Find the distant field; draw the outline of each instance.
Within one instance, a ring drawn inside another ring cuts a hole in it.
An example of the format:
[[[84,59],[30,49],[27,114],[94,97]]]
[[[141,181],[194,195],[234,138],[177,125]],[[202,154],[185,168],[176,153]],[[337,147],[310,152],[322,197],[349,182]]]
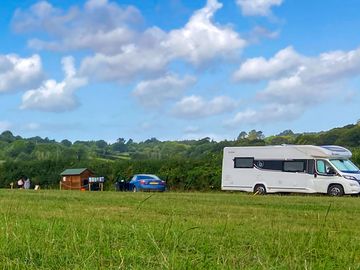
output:
[[[333,198],[322,196],[258,196],[239,193],[136,193],[52,191],[0,190],[0,265],[2,269],[360,269],[360,197]]]

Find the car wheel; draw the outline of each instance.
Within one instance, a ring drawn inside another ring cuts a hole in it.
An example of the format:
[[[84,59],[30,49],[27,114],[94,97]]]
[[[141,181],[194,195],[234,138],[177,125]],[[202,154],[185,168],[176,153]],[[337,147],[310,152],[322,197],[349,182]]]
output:
[[[334,184],[334,185],[329,186],[328,191],[328,195],[336,197],[343,196],[344,194],[344,190],[342,186],[338,184]]]
[[[254,194],[263,195],[267,194],[266,193],[266,189],[264,185],[260,184],[259,184],[255,186],[254,189]]]

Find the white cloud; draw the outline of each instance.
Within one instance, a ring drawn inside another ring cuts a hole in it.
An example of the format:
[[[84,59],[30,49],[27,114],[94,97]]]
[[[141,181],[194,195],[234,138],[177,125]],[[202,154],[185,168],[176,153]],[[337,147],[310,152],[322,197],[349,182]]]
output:
[[[173,111],[174,115],[180,118],[198,118],[216,115],[232,111],[237,107],[237,102],[229,97],[223,96],[216,97],[208,101],[203,98],[199,96],[192,95],[184,98],[175,104]]]
[[[87,49],[95,53],[83,59],[80,70],[80,74],[100,80],[127,82],[133,79],[140,79],[158,75],[165,72],[171,62],[179,60],[188,62],[198,67],[215,59],[229,58],[239,54],[246,44],[245,40],[240,37],[238,33],[229,26],[223,26],[213,22],[214,14],[223,6],[216,0],[208,0],[206,6],[194,13],[184,27],[166,32],[156,27],[152,27],[145,30],[140,30],[137,24],[142,19],[139,11],[132,7],[123,8],[114,2],[102,0],[88,0],[83,7],[74,7],[66,11],[56,8],[44,1],[34,5],[28,10],[17,10],[13,20],[14,29],[19,32],[38,31],[47,33],[47,38],[29,40],[30,47],[38,49],[57,50],[65,50]]]
[[[183,58],[192,63],[198,65],[203,62],[220,56],[225,56],[245,47],[246,42],[240,38],[238,34],[230,28],[217,25],[212,22],[212,19],[216,11],[222,7],[222,4],[215,0],[208,0],[205,7],[195,12],[188,22],[183,28],[171,31],[168,35],[168,37],[162,44],[169,52],[172,58]]]
[[[256,81],[268,79],[281,76],[287,74],[294,71],[294,68],[298,68],[302,61],[303,61],[303,57],[296,52],[292,47],[288,47],[282,50],[281,50],[274,56],[268,60],[262,57],[253,58],[246,60],[234,74],[233,76],[234,80],[239,81]]]
[[[13,20],[13,28],[18,32],[45,32],[47,36],[46,40],[40,39],[30,39],[29,46],[36,49],[42,49],[62,51],[84,49],[89,49],[96,52],[109,53],[117,52],[120,45],[125,45],[134,40],[136,34],[131,25],[136,24],[143,19],[137,9],[131,6],[123,8],[114,2],[102,0],[90,0],[85,3],[83,9],[75,6],[66,11],[56,8],[46,1],[42,1],[35,4],[25,11],[18,9],[15,13]]]
[[[121,48],[121,53],[114,55],[108,55],[99,53],[84,59],[81,65],[80,74],[101,80],[106,80],[123,82],[127,82],[133,79],[141,77],[154,76],[163,72],[165,69],[169,61],[168,57],[164,51],[160,50],[152,45],[146,46],[129,45]]]
[[[6,121],[0,121],[0,132],[2,132],[10,129],[12,125],[11,124],[10,122]]]
[[[0,92],[7,92],[11,91],[22,90],[25,88],[32,87],[40,81],[42,77],[42,66],[41,59],[39,55],[34,55],[28,58],[22,58],[17,55],[13,54],[7,55],[0,55]]]
[[[263,91],[259,93],[259,98],[267,100],[280,102],[285,104],[289,102],[304,103],[311,105],[320,101],[324,101],[328,98],[335,95],[335,93],[342,94],[344,90],[341,88],[343,80],[349,78],[356,76],[360,73],[360,48],[346,52],[342,51],[334,51],[321,54],[317,57],[310,58],[302,56],[302,62],[293,73],[275,80],[271,80],[268,85]]]
[[[270,104],[263,107],[258,110],[250,109],[237,113],[232,119],[228,120],[225,124],[226,126],[235,127],[242,125],[253,124],[251,125],[257,124],[262,126],[265,124],[272,123],[275,121],[287,121],[292,120],[296,118],[303,113],[304,109],[303,107],[296,104]]]
[[[259,43],[259,41],[263,38],[270,39],[274,39],[278,38],[280,34],[280,30],[272,31],[267,28],[260,26],[255,26],[247,36],[246,38],[248,42],[248,43],[252,44],[255,43]]]
[[[76,77],[76,71],[74,65],[74,59],[71,57],[66,57],[62,59],[63,68],[65,75],[65,79],[61,82],[57,82],[54,80],[48,80],[44,81],[40,87],[36,89],[25,92],[22,98],[22,102],[21,109],[31,109],[43,111],[51,111],[58,112],[71,110],[75,108],[78,103],[74,94],[75,90],[87,84],[87,80],[83,78]]]
[[[272,15],[271,8],[274,6],[279,6],[282,4],[283,0],[236,0],[236,2],[242,10],[242,14],[245,16],[268,16]]]
[[[140,82],[134,89],[133,94],[138,101],[143,105],[149,107],[157,107],[161,106],[164,102],[168,100],[172,100],[181,96],[187,88],[193,85],[196,81],[195,77],[190,76],[186,76],[182,79],[177,76],[173,74],[169,74],[165,76],[157,79],[145,81]]]
[[[346,81],[358,77],[360,73],[360,48],[349,51],[335,51],[323,53],[316,57],[306,57],[293,51],[286,57],[279,57],[280,52],[268,61],[264,61],[260,64],[253,65],[253,69],[248,65],[247,73],[243,69],[241,74],[243,79],[262,79],[274,77],[279,77],[270,80],[265,88],[261,91],[257,93],[257,100],[265,103],[259,110],[249,109],[239,113],[232,119],[228,121],[228,125],[236,125],[242,123],[253,123],[277,121],[293,119],[297,118],[308,108],[315,106],[333,99],[338,99],[344,97],[348,93],[344,85]],[[289,61],[293,63],[288,67]],[[256,78],[256,73],[261,74]],[[287,69],[283,68],[287,65]]]

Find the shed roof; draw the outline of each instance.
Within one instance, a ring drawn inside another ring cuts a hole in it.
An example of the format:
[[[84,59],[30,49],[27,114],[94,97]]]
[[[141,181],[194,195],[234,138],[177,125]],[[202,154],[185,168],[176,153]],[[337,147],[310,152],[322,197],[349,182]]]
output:
[[[76,169],[67,169],[60,174],[61,176],[74,175],[79,175],[83,173],[84,171],[89,170],[91,172],[89,169],[85,168],[80,168]]]

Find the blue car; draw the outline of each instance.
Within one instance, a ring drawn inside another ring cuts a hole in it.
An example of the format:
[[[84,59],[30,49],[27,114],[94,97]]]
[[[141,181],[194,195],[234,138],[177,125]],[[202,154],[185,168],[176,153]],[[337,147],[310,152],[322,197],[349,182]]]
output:
[[[135,175],[134,175],[129,183],[129,187],[133,192],[144,191],[161,191],[161,192],[165,191],[166,187],[166,182],[162,180],[158,177],[156,175],[144,174],[137,174]]]

